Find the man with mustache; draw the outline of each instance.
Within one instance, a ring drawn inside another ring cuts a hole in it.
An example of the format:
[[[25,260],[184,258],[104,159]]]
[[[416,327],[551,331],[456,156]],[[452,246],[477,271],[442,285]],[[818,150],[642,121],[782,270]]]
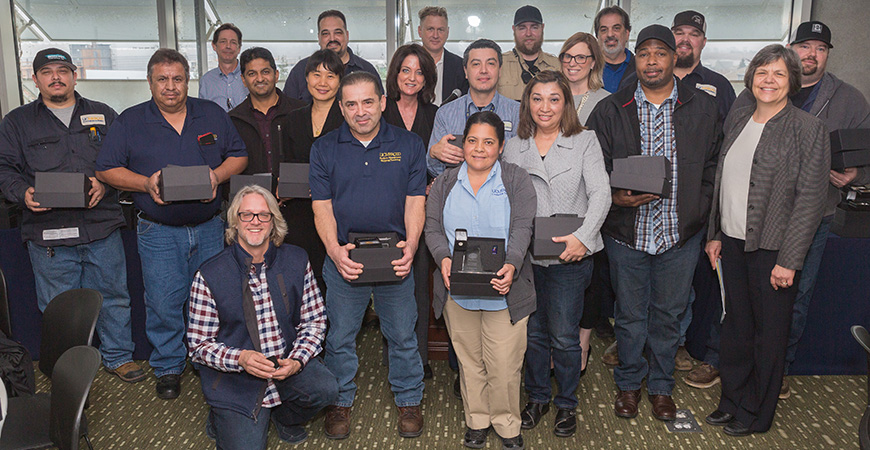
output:
[[[516,47],[502,55],[503,64],[500,70],[498,85],[498,92],[505,97],[518,101],[521,99],[526,84],[531,80],[534,75],[543,70],[559,70],[560,63],[557,57],[541,50],[544,39],[544,24],[540,10],[534,6],[528,5],[520,7],[515,13],[512,29]]]
[[[708,218],[721,136],[716,103],[710,96],[684,84],[674,76],[673,71],[677,58],[675,37],[666,26],[650,25],[639,33],[635,49],[637,82],[618,91],[600,102],[593,111],[588,122],[599,138],[607,171],[613,171],[613,160],[637,155],[663,156],[670,161],[672,183],[669,191],[662,196],[614,188],[612,195],[613,205],[602,228],[616,297],[614,326],[620,362],[613,372],[618,391],[614,406],[617,417],[631,418],[637,415],[642,383],[645,378],[654,417],[666,421],[675,420],[676,406],[672,399],[674,362],[680,331],[679,315],[686,309],[691,283],[700,252],[702,230]]]
[[[454,89],[460,89],[460,95],[464,95],[468,89],[468,83],[464,75],[462,68],[461,58],[445,49],[444,46],[449,37],[449,31],[447,11],[444,7],[432,6],[426,6],[419,11],[418,15],[420,23],[417,30],[423,46],[436,62],[437,80],[434,104],[441,105],[445,99],[449,98]]]
[[[859,90],[826,71],[827,62],[832,48],[832,32],[828,26],[818,21],[808,21],[799,25],[789,46],[800,57],[802,68],[801,91],[790,99],[793,105],[822,120],[830,131],[843,129],[870,128],[870,105]],[[803,333],[817,275],[837,204],[841,201],[841,188],[853,185],[859,186],[870,183],[870,171],[865,167],[847,168],[842,172],[831,170],[829,186],[824,215],[806,256],[798,285],[798,293],[795,300],[786,356],[785,373],[787,376],[790,364],[794,362],[798,343]],[[696,369],[707,373],[700,381],[713,380],[711,373],[718,377],[716,365],[709,362],[712,356],[718,362],[719,336],[719,322],[713,321],[704,363]],[[734,109],[754,104],[756,99],[745,89],[733,104]],[[791,394],[791,388],[784,377],[779,399],[787,399]],[[710,387],[695,385],[700,383],[691,383],[695,387]]]
[[[632,54],[626,47],[631,29],[630,20],[626,11],[616,5],[601,9],[594,19],[594,32],[600,43],[605,59],[605,63],[603,75],[604,89],[610,92],[615,92],[620,88],[620,84],[625,76],[635,72],[635,62]]]
[[[350,415],[357,388],[354,382],[358,367],[356,340],[366,310],[371,300],[379,315],[381,330],[388,343],[389,380],[398,410],[398,432],[401,437],[412,438],[422,434],[423,419],[420,403],[422,399],[424,372],[415,332],[417,312],[412,265],[425,220],[426,167],[424,142],[416,134],[388,124],[381,117],[387,103],[379,79],[366,72],[353,72],[342,79],[337,98],[345,121],[341,126],[316,140],[311,149],[309,179],[316,228],[329,256],[324,263],[323,276],[327,286],[326,308],[330,323],[325,349],[325,363],[338,380],[338,400],[327,408],[324,423],[326,436],[331,439],[344,439],[350,435]],[[399,281],[383,283],[352,284],[366,268],[350,258],[349,251],[355,248],[349,237],[350,232],[378,234],[392,231],[399,236],[402,257],[390,262]]]
[[[212,47],[218,58],[218,67],[210,70],[203,75],[199,82],[199,98],[213,101],[226,111],[231,110],[242,102],[246,98],[248,91],[243,81],[238,59],[240,48],[242,44],[242,33],[233,23],[224,23],[213,34]]]
[[[117,191],[97,180],[94,173],[95,163],[102,141],[117,115],[108,105],[83,98],[75,91],[77,72],[69,54],[57,48],[50,48],[39,51],[33,61],[33,80],[40,93],[36,100],[11,111],[0,124],[0,189],[7,199],[22,206],[21,235],[28,248],[33,269],[39,310],[43,311],[55,296],[70,289],[89,288],[99,291],[104,296],[96,330],[101,342],[100,349],[105,370],[132,384],[147,377],[143,370],[132,360],[131,313],[126,274],[126,264],[120,229],[125,223],[119,203]],[[41,207],[34,197],[35,172],[83,172],[90,180],[87,209],[58,208],[54,209]]]
[[[162,399],[176,399],[180,392],[180,377],[186,366],[186,349],[184,344],[185,322],[184,312],[194,275],[200,264],[223,249],[224,223],[220,216],[221,184],[244,170],[248,159],[244,145],[228,115],[215,102],[188,97],[189,65],[184,56],[175,50],[163,48],[156,51],[148,62],[147,73],[152,99],[124,111],[112,125],[97,159],[97,178],[119,189],[133,192],[134,205],[139,209],[137,236],[145,291],[146,335],[154,348],[149,360],[157,378],[156,395]],[[184,166],[208,165],[212,191],[210,198],[202,201],[166,203],[161,198],[158,184],[162,169],[169,165]]]
[[[337,10],[328,10],[321,13],[317,18],[318,40],[321,50],[329,48],[338,54],[345,67],[345,75],[357,71],[364,71],[370,73],[376,77],[383,91],[383,86],[377,69],[369,62],[353,53],[348,46],[349,36],[345,15]],[[310,103],[312,98],[307,88],[305,69],[309,58],[305,58],[297,62],[289,74],[284,87],[284,95]]]

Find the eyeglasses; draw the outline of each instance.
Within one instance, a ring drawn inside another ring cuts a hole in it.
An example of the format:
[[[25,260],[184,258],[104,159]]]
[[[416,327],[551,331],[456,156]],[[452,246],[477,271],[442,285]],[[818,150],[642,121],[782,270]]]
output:
[[[566,53],[560,54],[560,59],[562,63],[569,64],[573,59],[576,64],[584,64],[590,58],[594,59],[594,55],[584,55],[580,54],[576,55],[571,55]]]
[[[243,222],[252,222],[255,217],[261,222],[269,222],[272,220],[273,214],[269,212],[254,213],[248,212],[239,212],[238,215],[239,219]]]

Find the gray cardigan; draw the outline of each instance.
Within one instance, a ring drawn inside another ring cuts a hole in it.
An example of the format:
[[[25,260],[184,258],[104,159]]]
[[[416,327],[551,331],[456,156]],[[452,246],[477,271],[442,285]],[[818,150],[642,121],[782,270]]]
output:
[[[565,213],[576,214],[584,219],[582,226],[571,234],[578,239],[588,248],[587,256],[603,249],[603,242],[599,231],[611,207],[611,193],[608,176],[605,169],[601,147],[594,131],[589,130],[567,137],[560,133],[544,159],[541,158],[533,138],[525,139],[514,137],[506,143],[502,160],[519,165],[530,174],[537,196],[537,217],[548,217],[557,213]],[[557,258],[541,260],[532,259],[534,264],[544,266],[560,263]]]
[[[513,282],[506,298],[512,323],[516,323],[536,310],[536,299],[532,270],[528,252],[536,208],[535,191],[528,173],[514,164],[501,162],[502,178],[511,207],[509,235],[506,253],[506,263],[512,264],[516,269]],[[427,245],[436,263],[440,267],[442,260],[451,257],[449,246],[443,223],[443,210],[448,196],[457,181],[460,167],[445,170],[433,183],[426,205],[425,237]],[[440,317],[447,299],[447,290],[439,273],[436,272],[433,289],[434,296],[433,307],[436,318]]]
[[[754,155],[750,178],[744,252],[750,252],[759,249],[778,251],[777,264],[787,269],[800,270],[824,211],[830,164],[830,143],[827,129],[822,121],[795,107],[790,103],[766,123]],[[707,239],[721,240],[721,220],[719,208],[722,172],[726,155],[755,110],[755,105],[731,111],[725,124],[725,137],[716,174],[714,193]]]

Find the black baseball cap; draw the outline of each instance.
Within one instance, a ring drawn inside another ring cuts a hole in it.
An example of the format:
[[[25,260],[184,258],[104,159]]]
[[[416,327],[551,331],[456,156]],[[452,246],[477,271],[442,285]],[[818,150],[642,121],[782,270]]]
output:
[[[792,44],[803,42],[809,40],[818,40],[827,44],[829,48],[833,48],[831,41],[831,32],[830,28],[820,21],[810,21],[808,22],[804,22],[799,25],[795,33],[794,38],[791,43]]]
[[[704,15],[696,11],[688,10],[679,13],[675,15],[671,29],[686,25],[694,27],[699,30],[704,34],[706,34],[706,21]]]
[[[514,21],[514,26],[518,25],[525,22],[531,22],[539,24],[543,23],[542,15],[540,11],[536,6],[526,5],[521,7],[515,12]]]
[[[57,48],[48,48],[38,52],[33,61],[33,71],[37,72],[43,67],[48,64],[57,63],[64,65],[74,71],[78,69],[72,61],[70,55],[66,52]]]
[[[656,39],[661,41],[673,51],[676,51],[676,43],[672,31],[665,26],[657,24],[653,24],[648,26],[641,30],[636,41],[635,48],[635,53],[644,41],[652,39]]]

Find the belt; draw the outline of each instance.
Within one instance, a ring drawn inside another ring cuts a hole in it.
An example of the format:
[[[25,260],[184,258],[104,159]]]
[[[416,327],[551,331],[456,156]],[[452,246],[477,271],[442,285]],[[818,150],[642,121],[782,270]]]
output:
[[[139,218],[148,221],[163,225],[172,226],[190,227],[194,227],[202,224],[209,221],[220,214],[220,209],[211,216],[203,220],[198,222],[194,222],[181,225],[168,225],[161,221],[154,218],[143,211],[139,210]]]

